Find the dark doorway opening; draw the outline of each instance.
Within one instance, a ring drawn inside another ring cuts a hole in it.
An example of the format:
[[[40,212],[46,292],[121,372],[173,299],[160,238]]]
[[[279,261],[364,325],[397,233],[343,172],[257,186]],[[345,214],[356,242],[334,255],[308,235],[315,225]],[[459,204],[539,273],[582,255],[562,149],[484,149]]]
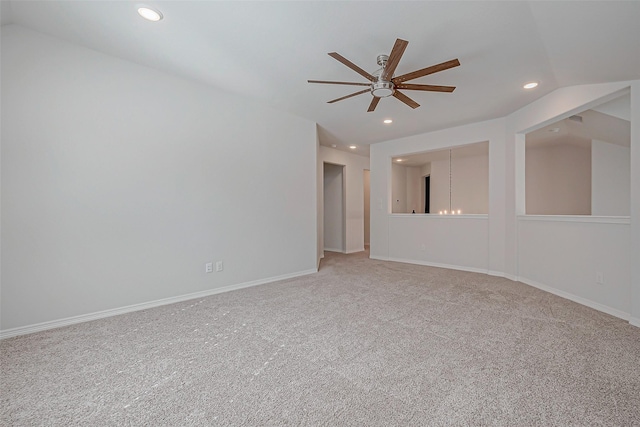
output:
[[[430,213],[430,176],[426,176],[425,179],[425,213]]]

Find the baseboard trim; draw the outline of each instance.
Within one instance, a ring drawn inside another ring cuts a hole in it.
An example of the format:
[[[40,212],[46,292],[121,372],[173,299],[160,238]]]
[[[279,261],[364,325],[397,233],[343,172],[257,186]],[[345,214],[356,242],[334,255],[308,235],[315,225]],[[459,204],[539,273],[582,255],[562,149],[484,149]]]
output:
[[[354,250],[346,251],[346,254],[351,254],[355,253],[362,252],[365,250],[364,247],[363,248]]]
[[[580,304],[628,321],[631,323],[630,314],[622,311],[588,299],[560,290],[523,277],[518,277],[520,282],[539,289],[553,294]]]
[[[274,282],[307,275],[317,273],[317,268],[303,271],[238,284],[167,298],[152,301],[138,304],[81,315],[20,327],[0,331],[0,340],[9,338],[62,327],[110,317],[128,313],[143,310],[213,295]]]
[[[504,278],[531,286],[550,293],[616,317],[627,321],[634,326],[640,327],[640,318],[631,317],[630,314],[608,306],[543,284],[526,278],[497,271],[474,268],[445,264],[426,262],[396,258],[388,258],[371,256],[369,258],[384,261],[390,261],[444,268],[462,271],[481,273]]]
[[[486,274],[497,277],[500,277],[508,279],[512,281],[518,281],[518,280],[517,276],[498,271],[488,270]]]
[[[341,249],[329,248],[324,248],[324,252],[332,252],[341,253],[345,253],[345,251]]]
[[[428,262],[416,260],[412,260],[397,258],[388,258],[387,261],[397,262],[427,266],[441,268],[470,272],[480,273],[487,274],[488,270],[484,269],[454,265],[437,263]]]

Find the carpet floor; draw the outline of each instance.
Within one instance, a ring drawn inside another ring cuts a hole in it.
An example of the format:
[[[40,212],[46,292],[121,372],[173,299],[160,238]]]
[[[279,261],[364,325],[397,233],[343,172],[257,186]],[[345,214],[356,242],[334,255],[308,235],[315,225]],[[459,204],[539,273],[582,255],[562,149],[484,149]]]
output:
[[[640,330],[621,320],[517,282],[475,273],[372,260],[364,253],[350,255],[327,253],[316,274],[0,341],[1,383],[1,426],[269,426],[292,425],[325,426],[496,426],[575,425],[640,426]]]

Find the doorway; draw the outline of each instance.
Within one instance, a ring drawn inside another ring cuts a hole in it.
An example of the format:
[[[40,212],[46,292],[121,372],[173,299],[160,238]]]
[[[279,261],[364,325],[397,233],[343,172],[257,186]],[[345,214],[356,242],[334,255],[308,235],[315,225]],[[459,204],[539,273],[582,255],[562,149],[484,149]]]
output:
[[[425,177],[425,204],[424,213],[428,214],[429,212],[430,214],[430,175],[426,176]]]

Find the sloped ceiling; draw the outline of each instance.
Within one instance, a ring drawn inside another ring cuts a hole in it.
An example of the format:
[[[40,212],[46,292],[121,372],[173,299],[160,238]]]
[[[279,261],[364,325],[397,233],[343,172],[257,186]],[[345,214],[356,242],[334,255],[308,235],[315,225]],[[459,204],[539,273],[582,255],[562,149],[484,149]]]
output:
[[[468,123],[503,116],[562,86],[640,79],[640,56],[637,45],[640,35],[640,2],[400,2],[396,1],[350,2],[306,1],[302,2],[151,1],[146,4],[160,10],[165,18],[157,23],[146,22],[135,13],[139,2],[119,1],[2,1],[2,24],[18,24],[84,46],[186,78],[195,80],[312,120],[319,125],[321,144],[342,147],[357,144],[359,153],[367,155],[369,144]],[[336,51],[370,73],[377,69],[376,55],[389,52],[397,37],[410,41],[396,72],[396,76],[458,57],[462,66],[411,81],[415,83],[458,86],[452,94],[427,92],[405,91],[422,106],[413,110],[394,98],[381,99],[375,112],[366,113],[372,95],[365,94],[329,105],[326,101],[354,92],[358,87],[307,84],[307,79],[357,81],[364,79],[326,54]],[[532,79],[541,83],[537,89],[527,92],[521,86]],[[383,125],[384,118],[393,118],[394,124]]]

